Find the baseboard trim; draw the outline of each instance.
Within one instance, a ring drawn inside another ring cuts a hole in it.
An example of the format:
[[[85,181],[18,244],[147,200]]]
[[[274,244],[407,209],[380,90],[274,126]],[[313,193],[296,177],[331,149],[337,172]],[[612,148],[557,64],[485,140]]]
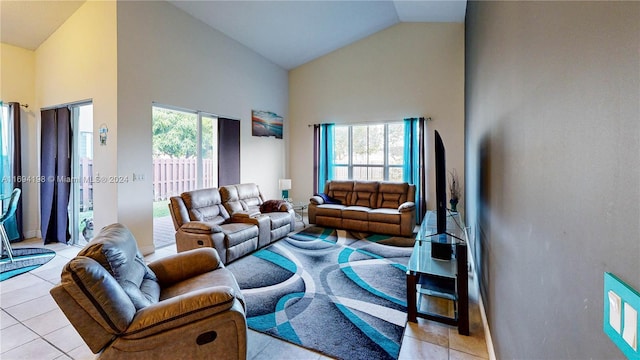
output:
[[[486,344],[489,357],[490,360],[497,360],[492,340],[491,332],[490,331],[482,297],[480,294],[478,297],[480,311],[483,324]]]
[[[470,275],[473,279],[473,285],[475,289],[478,299],[478,303],[483,325],[485,337],[485,341],[487,346],[487,350],[490,360],[497,360],[490,330],[482,296],[480,291],[479,282],[476,269],[476,265],[474,257],[470,247],[468,247],[468,259],[470,267]],[[475,240],[475,233],[474,238]]]
[[[151,254],[155,252],[156,249],[154,245],[150,245],[146,246],[142,246],[140,247],[140,251],[143,256],[146,256]],[[138,246],[140,246],[139,244]]]

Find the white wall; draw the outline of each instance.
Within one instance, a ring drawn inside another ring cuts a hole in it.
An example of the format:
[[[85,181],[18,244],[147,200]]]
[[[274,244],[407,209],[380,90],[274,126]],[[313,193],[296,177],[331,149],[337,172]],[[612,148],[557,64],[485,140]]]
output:
[[[401,23],[290,71],[290,133],[289,172],[293,183],[292,195],[294,199],[307,200],[313,193],[313,129],[309,124],[329,122],[340,124],[401,120],[406,117],[423,116],[433,118],[428,124],[429,144],[433,144],[433,130],[437,129],[443,137],[447,152],[447,167],[456,169],[461,179],[464,175],[464,25],[460,23]],[[433,156],[429,156],[429,167],[427,175],[429,186],[428,206],[433,209],[435,202]]]
[[[25,175],[38,176],[39,157],[38,146],[39,141],[37,137],[38,121],[35,114],[39,112],[35,102],[35,52],[33,51],[2,43],[0,47],[0,99],[5,102],[18,102],[22,104],[28,104],[29,108],[21,107],[22,168]],[[38,195],[39,187],[36,182],[22,183],[23,221],[23,235],[27,238],[39,236],[39,218],[28,214],[39,213],[39,199]]]
[[[118,2],[118,174],[143,173],[145,180],[120,184],[118,194],[118,218],[132,228],[143,252],[153,251],[152,234],[152,127],[151,108],[153,102],[208,112],[241,120],[241,182],[256,182],[268,198],[279,196],[277,179],[284,176],[285,139],[251,137],[251,110],[269,110],[287,118],[288,94],[287,72],[259,55],[166,2],[127,2]]]
[[[93,101],[94,139],[94,156],[93,169],[94,175],[106,176],[117,175],[116,163],[117,141],[117,99],[116,56],[117,52],[116,39],[116,2],[98,1],[87,1],[52,35],[36,50],[36,100],[38,109],[89,99]],[[93,193],[95,229],[99,229],[110,223],[118,221],[116,210],[118,206],[116,183],[95,183]],[[109,127],[109,142],[107,146],[99,146],[97,129],[104,123]],[[37,118],[39,123],[40,115],[38,110]]]

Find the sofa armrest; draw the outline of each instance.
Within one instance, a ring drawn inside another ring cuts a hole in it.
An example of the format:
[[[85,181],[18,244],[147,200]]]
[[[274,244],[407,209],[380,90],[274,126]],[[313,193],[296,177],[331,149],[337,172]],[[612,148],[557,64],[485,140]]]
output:
[[[244,212],[239,212],[241,213],[236,213],[231,216],[230,221],[230,222],[237,223],[245,223],[257,225],[259,224],[259,218],[262,217],[262,214],[258,212],[258,213],[254,215],[248,216],[248,214]]]
[[[254,218],[260,215],[261,215],[260,211],[256,209],[256,210],[239,211],[232,214],[232,218],[238,219],[249,218]]]
[[[324,204],[324,200],[319,196],[312,196],[310,199],[310,201],[312,204],[319,205]]]
[[[195,276],[224,267],[215,248],[203,247],[182,252],[151,262],[148,266],[155,274],[160,284],[164,286],[170,285]]]
[[[406,212],[413,211],[415,208],[415,203],[413,202],[404,202],[398,207],[398,211],[401,212]]]
[[[179,230],[187,233],[196,234],[211,234],[221,232],[223,231],[219,225],[209,222],[195,221],[191,221],[182,225]]]
[[[280,204],[279,209],[279,211],[282,212],[288,212],[293,210],[293,206],[290,202],[286,201],[284,201]]]
[[[138,339],[147,337],[152,335],[181,327],[193,322],[230,310],[236,300],[235,290],[227,286],[214,286],[189,292],[185,294],[164,300],[146,307],[138,311],[130,325],[122,337],[128,339]]]

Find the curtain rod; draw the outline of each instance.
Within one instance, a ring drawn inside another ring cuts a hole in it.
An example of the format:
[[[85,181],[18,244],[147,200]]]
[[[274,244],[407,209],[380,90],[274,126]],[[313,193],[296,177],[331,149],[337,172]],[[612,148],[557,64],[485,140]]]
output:
[[[4,104],[17,103],[20,107],[29,108],[29,105],[27,104],[22,104],[18,102],[4,102]]]
[[[61,104],[58,104],[46,107],[41,108],[40,111],[43,111],[55,109],[65,107],[71,107],[69,106],[88,104],[92,103],[92,99],[87,99],[79,101],[65,103]]]
[[[330,123],[320,123],[308,124],[308,127],[312,127],[318,125],[326,124],[343,125],[367,125],[374,124],[396,122],[400,122],[404,120],[383,120],[379,121],[377,120],[375,121],[367,122],[347,123],[337,123],[339,124],[328,122]],[[426,121],[430,121],[433,119],[430,117],[417,117],[420,118],[425,118]]]

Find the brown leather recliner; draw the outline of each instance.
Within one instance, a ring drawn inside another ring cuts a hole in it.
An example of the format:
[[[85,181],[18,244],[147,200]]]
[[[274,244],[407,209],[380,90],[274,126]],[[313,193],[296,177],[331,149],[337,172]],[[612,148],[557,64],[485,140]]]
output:
[[[225,268],[214,249],[202,248],[176,254],[145,265],[134,238],[128,229],[120,224],[113,224],[106,227],[73,259],[63,269],[60,283],[51,289],[50,293],[75,328],[93,352],[103,359],[133,358],[138,359],[154,359],[170,357],[174,359],[246,359],[246,324],[244,299],[232,273]]]
[[[222,203],[219,190],[215,187],[184,192],[179,196],[170,197],[169,207],[176,232],[176,245],[179,252],[202,247],[214,247],[225,265],[242,256],[254,251],[258,248],[258,242],[260,233],[257,220],[253,219],[245,222],[232,219]]]

